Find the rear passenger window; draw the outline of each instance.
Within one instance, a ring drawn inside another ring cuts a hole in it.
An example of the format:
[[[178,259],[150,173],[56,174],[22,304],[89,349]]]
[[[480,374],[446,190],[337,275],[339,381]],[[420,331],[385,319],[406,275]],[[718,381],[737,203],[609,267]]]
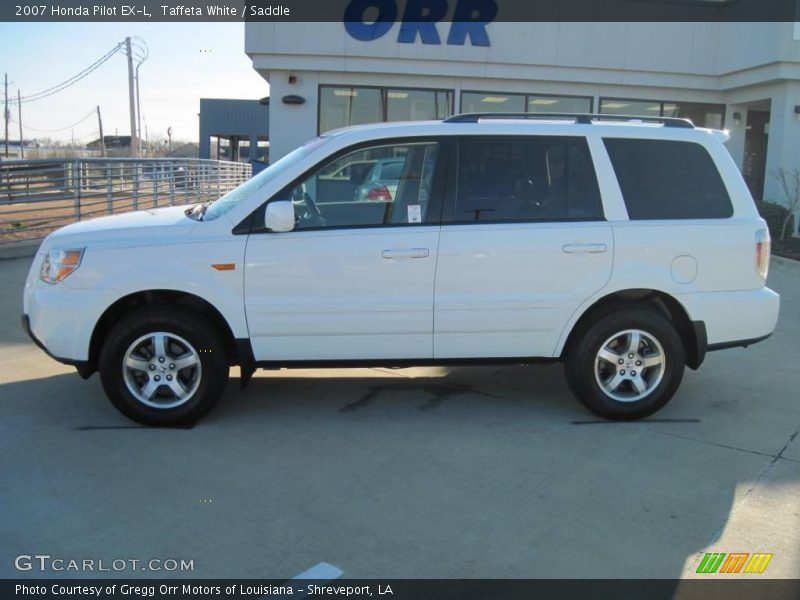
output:
[[[716,166],[705,148],[697,143],[674,141],[627,139],[605,139],[605,144],[618,179],[630,219],[635,220],[678,219],[710,219],[732,217],[733,211],[729,196]]]
[[[459,144],[456,200],[453,214],[447,219],[453,222],[463,222],[577,220],[597,220],[603,218],[600,195],[592,162],[585,138],[528,138],[476,139],[462,140]]]

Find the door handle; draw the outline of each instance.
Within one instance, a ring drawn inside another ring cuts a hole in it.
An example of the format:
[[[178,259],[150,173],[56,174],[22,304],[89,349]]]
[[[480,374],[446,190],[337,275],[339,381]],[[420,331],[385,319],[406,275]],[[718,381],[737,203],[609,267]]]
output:
[[[410,259],[427,258],[429,255],[429,249],[425,248],[413,248],[409,249],[387,249],[382,252],[382,257],[386,259]]]
[[[567,244],[562,247],[562,251],[565,253],[605,253],[607,250],[607,245],[600,243],[594,243],[592,244]]]

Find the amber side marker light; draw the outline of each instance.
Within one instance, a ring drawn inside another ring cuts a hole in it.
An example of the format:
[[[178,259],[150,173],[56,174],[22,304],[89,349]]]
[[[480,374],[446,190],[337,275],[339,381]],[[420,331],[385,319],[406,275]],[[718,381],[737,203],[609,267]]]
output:
[[[215,269],[219,271],[233,271],[236,267],[235,263],[218,263],[210,265]]]

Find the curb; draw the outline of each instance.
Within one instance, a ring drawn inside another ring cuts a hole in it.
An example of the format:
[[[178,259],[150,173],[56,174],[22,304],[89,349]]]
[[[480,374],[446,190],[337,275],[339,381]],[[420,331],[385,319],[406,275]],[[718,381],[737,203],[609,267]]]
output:
[[[42,240],[36,240],[32,241],[17,242],[0,246],[0,260],[34,257],[40,245]]]

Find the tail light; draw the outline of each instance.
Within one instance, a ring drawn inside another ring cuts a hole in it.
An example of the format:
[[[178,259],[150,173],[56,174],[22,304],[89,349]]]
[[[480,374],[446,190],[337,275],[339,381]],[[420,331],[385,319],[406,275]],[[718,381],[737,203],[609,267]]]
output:
[[[755,240],[756,246],[756,270],[760,277],[766,280],[768,273],[769,264],[771,249],[771,241],[768,229],[761,229],[756,232]]]
[[[386,186],[381,186],[376,188],[370,189],[367,195],[368,200],[372,201],[391,202],[392,198],[391,194],[389,190]]]

